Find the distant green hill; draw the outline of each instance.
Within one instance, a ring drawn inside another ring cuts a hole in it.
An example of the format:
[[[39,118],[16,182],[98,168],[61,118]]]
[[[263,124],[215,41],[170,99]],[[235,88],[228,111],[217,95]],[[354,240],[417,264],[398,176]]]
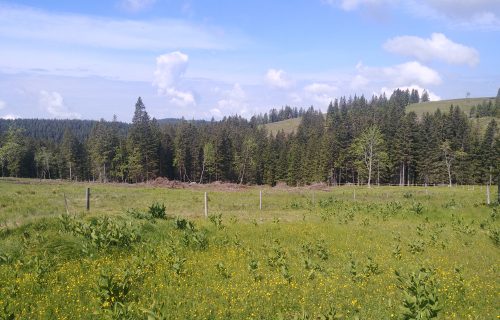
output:
[[[264,125],[270,135],[276,135],[279,131],[284,130],[285,134],[289,134],[295,132],[298,127],[300,123],[302,118],[300,117],[298,118],[294,118],[281,121],[277,122],[269,123]]]
[[[475,98],[454,99],[435,101],[420,103],[409,104],[406,109],[407,113],[408,112],[414,111],[419,117],[426,113],[434,113],[438,108],[443,112],[447,112],[452,104],[455,106],[459,106],[465,113],[469,113],[472,107],[482,103],[483,101],[487,102],[491,100],[495,104],[495,98],[485,97]]]
[[[495,102],[495,98],[489,97],[482,97],[478,98],[452,99],[411,104],[406,107],[406,112],[415,112],[419,118],[427,112],[433,114],[438,108],[443,112],[448,112],[451,105],[458,106],[467,114],[469,113],[472,107],[485,102],[492,101],[493,105]],[[296,131],[302,119],[300,116],[299,118],[289,119],[277,122],[265,124],[264,127],[268,129],[269,134],[274,135],[280,130],[284,130],[285,134],[289,134]],[[485,129],[487,125],[494,117],[482,117],[471,119],[474,125],[478,125],[481,131]]]

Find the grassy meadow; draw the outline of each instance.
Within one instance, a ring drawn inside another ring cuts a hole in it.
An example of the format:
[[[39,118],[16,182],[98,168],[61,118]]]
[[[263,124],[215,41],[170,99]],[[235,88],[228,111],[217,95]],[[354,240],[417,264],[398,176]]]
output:
[[[500,208],[496,205],[486,205],[485,186],[431,187],[375,187],[347,186],[321,190],[306,188],[234,187],[222,185],[197,186],[175,189],[142,185],[92,184],[20,179],[0,179],[0,319],[432,319],[494,319],[500,317],[500,250]],[[85,211],[85,187],[91,187],[91,211]],[[203,199],[206,191],[209,198],[209,217],[205,219]],[[260,189],[263,193],[262,211],[258,209]],[[496,199],[497,188],[491,189],[492,199]]]
[[[491,101],[494,105],[495,101],[495,98],[482,97],[478,98],[472,98],[454,99],[435,101],[431,101],[427,102],[410,104],[410,105],[406,107],[406,112],[414,112],[420,117],[427,113],[433,113],[438,109],[442,112],[448,112],[451,105],[455,106],[459,106],[461,110],[468,114],[473,107],[483,103],[485,100],[486,102]]]
[[[495,98],[487,97],[482,97],[478,98],[473,98],[453,99],[410,104],[410,105],[406,107],[406,112],[415,112],[420,119],[426,112],[432,114],[438,109],[447,114],[451,105],[459,106],[461,110],[468,114],[473,107],[486,101],[486,102],[491,101],[495,104]],[[302,118],[298,118],[290,119],[272,123],[265,124],[264,126],[268,131],[270,135],[275,135],[278,131],[282,130],[287,134],[295,132],[299,125]],[[489,122],[493,119],[499,120],[498,118],[490,117],[483,117],[479,118],[475,118],[471,119],[473,125],[478,127],[482,134],[484,132]]]
[[[279,131],[283,130],[285,134],[290,134],[296,131],[300,124],[302,118],[300,117],[298,118],[294,118],[276,122],[270,123],[265,124],[264,126],[267,130],[270,135],[276,135]]]

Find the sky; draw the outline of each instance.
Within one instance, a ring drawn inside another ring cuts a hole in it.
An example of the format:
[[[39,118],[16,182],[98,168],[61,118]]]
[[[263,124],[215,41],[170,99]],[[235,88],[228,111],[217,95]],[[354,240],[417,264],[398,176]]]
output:
[[[212,0],[96,0],[74,1],[38,0],[0,1],[0,118],[112,119],[115,114],[120,121],[131,122],[136,100],[141,96],[150,115],[157,118],[216,119],[237,114],[246,117],[284,106],[326,109],[330,101],[341,96],[390,94],[395,88],[427,90],[432,100],[472,97],[496,96],[500,82],[500,0]]]

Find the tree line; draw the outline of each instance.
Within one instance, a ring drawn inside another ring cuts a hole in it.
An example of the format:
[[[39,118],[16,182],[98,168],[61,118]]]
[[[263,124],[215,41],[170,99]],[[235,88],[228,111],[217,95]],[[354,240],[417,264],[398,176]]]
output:
[[[143,182],[160,177],[188,182],[207,183],[219,181],[247,184],[262,184],[275,185],[282,182],[292,186],[324,182],[330,185],[351,183],[360,184],[462,184],[491,183],[500,171],[500,137],[497,123],[493,118],[483,130],[471,121],[471,115],[452,105],[447,112],[426,113],[419,119],[414,112],[406,112],[406,105],[423,100],[417,92],[397,89],[388,99],[385,95],[375,96],[368,100],[364,96],[342,97],[331,102],[325,114],[311,107],[302,111],[288,107],[282,108],[281,117],[303,117],[295,133],[270,135],[263,124],[265,117],[260,115],[247,119],[237,116],[224,117],[221,121],[170,121],[161,123],[148,115],[142,99],[138,98],[131,124],[104,120],[90,122],[71,120],[62,128],[41,125],[34,120],[23,120],[21,125],[11,125],[0,132],[0,159],[1,175],[6,176],[85,181]],[[42,137],[32,134],[43,129],[31,130],[29,123],[40,126],[51,133]],[[500,88],[497,97],[492,108],[500,108]],[[279,111],[272,109],[270,114],[279,115]]]

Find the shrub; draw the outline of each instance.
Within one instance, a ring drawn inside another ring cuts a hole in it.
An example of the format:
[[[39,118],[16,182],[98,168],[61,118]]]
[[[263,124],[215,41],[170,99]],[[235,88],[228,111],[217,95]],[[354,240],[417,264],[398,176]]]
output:
[[[151,216],[156,219],[166,219],[167,217],[166,212],[166,208],[164,204],[157,203],[153,203],[149,208],[149,211],[148,211]]]
[[[438,291],[438,287],[434,279],[433,273],[428,269],[422,268],[416,273],[414,272],[407,275],[403,275],[397,271],[395,272],[397,277],[399,289],[403,292],[403,299],[401,307],[401,318],[406,320],[413,319],[432,319],[437,317],[438,313],[441,309],[439,302]]]

